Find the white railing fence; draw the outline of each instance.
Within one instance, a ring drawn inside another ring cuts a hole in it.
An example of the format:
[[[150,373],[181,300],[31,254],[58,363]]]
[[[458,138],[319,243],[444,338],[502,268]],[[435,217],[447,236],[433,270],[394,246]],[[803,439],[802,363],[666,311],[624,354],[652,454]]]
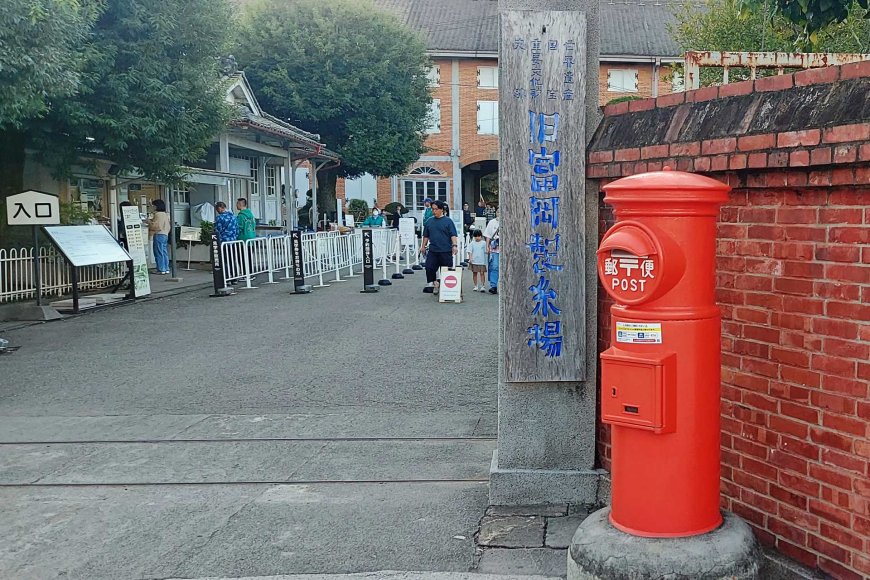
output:
[[[220,249],[225,287],[231,284],[247,289],[255,289],[255,277],[266,276],[268,284],[292,278],[292,247],[289,235],[222,243]],[[323,287],[358,276],[363,261],[362,232],[358,230],[347,234],[336,232],[304,233],[302,239],[302,251],[306,278],[316,278],[315,287]],[[36,290],[33,278],[32,249],[10,250],[0,249],[0,303],[22,300],[34,299]],[[417,245],[406,247],[401,244],[397,229],[374,229],[375,269],[382,269],[384,278],[388,278],[388,265],[398,273],[403,260],[406,268],[416,262]],[[68,263],[52,248],[40,248],[39,253],[43,296],[62,296],[71,292],[72,286]],[[111,287],[123,279],[126,273],[126,264],[116,263],[79,268],[79,286],[83,290]],[[460,248],[460,260],[464,250]],[[256,283],[264,283],[261,277]]]
[[[279,279],[292,279],[292,250],[290,236],[283,235],[242,241],[226,242],[220,245],[224,276],[224,285],[244,283],[243,289],[254,289],[254,276],[267,275],[269,283],[275,283]],[[362,233],[358,231],[347,234],[332,232],[304,233],[302,237],[302,254],[306,278],[317,278],[317,284],[313,287],[326,287],[335,282],[344,282],[343,275],[347,278],[356,277],[355,268],[362,264]],[[385,236],[381,244],[387,242]],[[382,255],[386,249],[381,248]]]
[[[0,303],[32,299],[36,298],[36,288],[33,269],[33,247],[20,249],[0,249]],[[68,263],[55,249],[43,247],[39,249],[39,258],[42,293],[46,297],[67,295],[72,292],[72,282]],[[83,290],[107,288],[116,284],[126,276],[126,263],[110,263],[79,268],[79,287]]]

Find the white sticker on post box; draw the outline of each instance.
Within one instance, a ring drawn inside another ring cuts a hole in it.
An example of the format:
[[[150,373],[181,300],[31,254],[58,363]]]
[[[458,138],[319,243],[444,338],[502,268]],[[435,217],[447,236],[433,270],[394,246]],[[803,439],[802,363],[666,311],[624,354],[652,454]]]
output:
[[[616,339],[618,343],[641,344],[662,344],[662,332],[661,323],[639,323],[617,322],[616,327]]]

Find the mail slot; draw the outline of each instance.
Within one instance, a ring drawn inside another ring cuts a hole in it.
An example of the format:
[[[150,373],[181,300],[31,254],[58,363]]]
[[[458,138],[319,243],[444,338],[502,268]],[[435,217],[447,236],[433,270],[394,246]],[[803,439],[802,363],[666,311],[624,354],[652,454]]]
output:
[[[611,524],[626,533],[649,537],[679,537],[707,533],[722,524],[719,499],[720,463],[720,398],[721,316],[715,301],[716,224],[720,206],[728,197],[729,186],[702,176],[672,170],[631,176],[605,185],[605,202],[613,207],[617,222],[604,236],[597,252],[599,280],[615,304],[611,307],[610,348],[601,354],[601,418],[611,429]]]
[[[665,433],[674,431],[676,398],[675,359],[673,354],[645,359],[612,348],[601,354],[602,396],[602,422],[647,430],[657,433]]]

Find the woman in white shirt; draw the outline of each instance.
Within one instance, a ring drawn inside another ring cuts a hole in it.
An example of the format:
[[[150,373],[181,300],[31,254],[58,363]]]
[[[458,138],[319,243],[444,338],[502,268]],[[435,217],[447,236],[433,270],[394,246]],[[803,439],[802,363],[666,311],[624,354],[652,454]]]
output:
[[[170,218],[167,212],[165,203],[161,198],[153,202],[155,213],[149,224],[149,230],[153,235],[153,248],[158,274],[169,274],[169,260],[168,239],[171,226]]]

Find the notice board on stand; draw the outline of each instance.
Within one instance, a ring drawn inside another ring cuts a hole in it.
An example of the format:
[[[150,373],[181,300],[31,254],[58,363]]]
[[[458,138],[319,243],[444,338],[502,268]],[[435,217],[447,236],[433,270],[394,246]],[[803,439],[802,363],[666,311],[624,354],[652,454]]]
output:
[[[130,255],[119,244],[106,227],[101,225],[86,225],[84,226],[57,226],[43,227],[46,233],[67,261],[76,268],[86,266],[100,264],[131,261]]]

